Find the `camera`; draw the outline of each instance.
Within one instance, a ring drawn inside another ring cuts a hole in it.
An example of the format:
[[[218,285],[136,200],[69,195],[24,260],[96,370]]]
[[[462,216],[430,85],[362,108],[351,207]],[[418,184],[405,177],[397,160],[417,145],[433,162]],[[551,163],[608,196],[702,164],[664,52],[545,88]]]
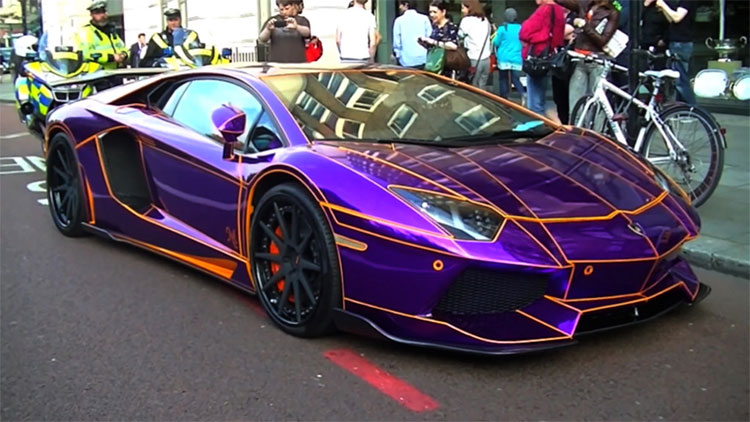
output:
[[[274,26],[277,28],[283,28],[287,26],[287,22],[285,20],[281,19],[276,19],[274,23]]]

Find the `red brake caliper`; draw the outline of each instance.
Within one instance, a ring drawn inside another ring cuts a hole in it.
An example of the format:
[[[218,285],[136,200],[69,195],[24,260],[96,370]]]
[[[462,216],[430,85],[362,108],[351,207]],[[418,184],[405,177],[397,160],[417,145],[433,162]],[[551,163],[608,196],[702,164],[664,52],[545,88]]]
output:
[[[272,262],[270,266],[271,272],[271,276],[281,270],[281,264],[277,262]],[[279,254],[280,250],[278,246],[272,240],[269,246],[269,252],[272,254]],[[283,292],[285,284],[285,279],[281,278],[276,284],[278,292]],[[281,240],[282,238],[282,232],[280,226],[277,226],[274,232]],[[293,294],[289,293],[289,301],[294,304],[294,299]]]

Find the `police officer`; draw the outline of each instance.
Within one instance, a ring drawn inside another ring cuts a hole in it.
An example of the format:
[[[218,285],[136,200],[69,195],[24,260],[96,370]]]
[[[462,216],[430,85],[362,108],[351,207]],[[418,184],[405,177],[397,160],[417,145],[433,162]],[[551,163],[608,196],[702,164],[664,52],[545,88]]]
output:
[[[122,40],[116,32],[114,26],[108,22],[105,0],[94,0],[87,9],[90,11],[91,21],[82,27],[76,35],[75,40],[75,44],[78,50],[82,51],[84,60],[88,60],[95,61],[101,64],[104,69],[115,69],[119,66],[123,66],[127,63],[128,55],[128,50]],[[95,54],[99,55],[96,59],[91,55]]]
[[[164,56],[164,49],[170,47],[174,52],[174,32],[179,29],[184,30],[185,37],[182,41],[183,45],[187,44],[198,43],[200,42],[197,32],[188,29],[182,28],[181,21],[181,13],[179,9],[171,8],[164,12],[167,24],[165,29],[162,32],[153,34],[149,42],[145,56],[141,61],[141,67],[151,67],[155,65],[157,60]]]

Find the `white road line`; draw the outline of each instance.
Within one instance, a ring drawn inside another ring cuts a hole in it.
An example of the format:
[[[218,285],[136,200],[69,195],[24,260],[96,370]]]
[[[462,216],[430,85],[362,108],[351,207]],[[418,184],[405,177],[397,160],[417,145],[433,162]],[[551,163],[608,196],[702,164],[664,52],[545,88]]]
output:
[[[22,137],[30,134],[28,132],[24,132],[22,133],[17,133],[6,135],[0,135],[0,139],[12,139]]]

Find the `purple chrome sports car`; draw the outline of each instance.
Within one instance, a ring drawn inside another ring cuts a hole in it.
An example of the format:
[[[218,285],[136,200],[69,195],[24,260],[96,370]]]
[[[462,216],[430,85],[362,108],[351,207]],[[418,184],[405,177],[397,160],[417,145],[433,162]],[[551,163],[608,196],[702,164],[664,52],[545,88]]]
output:
[[[681,189],[645,161],[607,139],[578,128],[560,127],[514,104],[437,75],[395,68],[345,68],[326,70],[297,67],[236,67],[175,72],[126,85],[57,108],[49,117],[45,140],[49,204],[55,226],[68,237],[93,232],[162,254],[257,294],[268,315],[285,332],[300,336],[319,336],[334,328],[384,337],[398,342],[490,354],[515,353],[569,344],[583,334],[643,321],[683,304],[694,304],[709,292],[679,254],[682,244],[698,235],[700,220]]]

